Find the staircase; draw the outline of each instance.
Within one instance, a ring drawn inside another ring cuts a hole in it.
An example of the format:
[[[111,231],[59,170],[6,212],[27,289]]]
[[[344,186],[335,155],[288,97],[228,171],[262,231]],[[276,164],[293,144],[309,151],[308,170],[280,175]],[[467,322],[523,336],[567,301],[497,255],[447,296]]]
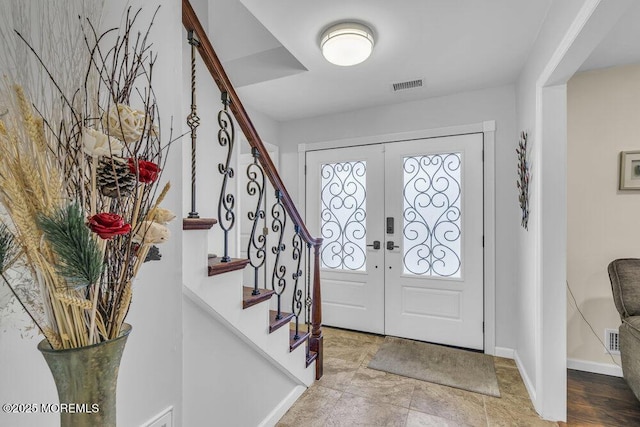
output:
[[[321,325],[321,297],[319,256],[322,240],[310,235],[265,146],[250,120],[189,0],[182,0],[182,21],[186,31],[189,56],[191,104],[187,122],[190,129],[191,188],[190,212],[183,222],[183,286],[185,321],[185,348],[194,348],[198,355],[185,355],[185,421],[189,420],[189,410],[202,413],[191,418],[192,422],[204,425],[206,413],[200,408],[224,386],[231,391],[219,399],[227,401],[231,412],[252,393],[253,384],[234,384],[246,381],[267,387],[275,395],[253,397],[276,407],[266,416],[260,414],[259,421],[243,421],[263,425],[272,425],[307,387],[322,376],[323,344]],[[217,115],[217,123],[205,123],[199,115],[201,106],[195,100],[215,98],[221,101]],[[250,364],[264,367],[253,373],[250,367],[238,366],[232,353],[220,351],[218,344],[224,342],[235,349],[237,358],[249,354]],[[236,126],[240,128],[249,147],[237,147]],[[199,207],[210,213],[214,204],[217,218],[202,218],[198,212]],[[204,84],[197,78],[204,65],[211,79]],[[239,156],[251,156],[244,171],[239,170]],[[228,375],[232,378],[216,388],[209,385]],[[229,413],[220,417],[233,424],[239,421]],[[217,353],[215,360],[207,361],[202,352]],[[207,127],[206,138],[197,139],[203,127]],[[207,165],[206,174],[196,168],[201,163]],[[272,378],[274,388],[260,382]],[[204,174],[208,177],[207,182],[198,181]],[[225,412],[225,405],[221,405],[217,412]],[[203,186],[207,192],[203,201]],[[217,132],[217,145],[213,136]]]
[[[272,310],[270,303],[275,294],[274,289],[262,289],[259,295],[253,295],[253,287],[243,285],[243,270],[248,263],[248,259],[234,259],[226,263],[221,262],[219,257],[208,260],[206,254],[207,237],[204,231],[185,233],[183,243],[185,248],[184,259],[184,295],[195,305],[231,330],[256,351],[269,359],[288,375],[306,386],[310,386],[315,378],[315,363],[317,359],[317,352],[308,349],[306,344],[311,333],[301,330],[297,339],[292,328],[293,313],[281,312],[281,316],[277,316],[277,310]]]

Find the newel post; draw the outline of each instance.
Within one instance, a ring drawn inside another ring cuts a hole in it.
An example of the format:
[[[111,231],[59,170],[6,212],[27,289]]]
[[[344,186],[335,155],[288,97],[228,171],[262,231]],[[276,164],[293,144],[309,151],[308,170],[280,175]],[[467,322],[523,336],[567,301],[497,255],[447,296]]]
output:
[[[312,328],[310,342],[310,349],[317,353],[316,366],[316,380],[319,380],[323,374],[323,338],[321,326],[322,322],[322,304],[320,278],[320,248],[321,244],[317,243],[314,246],[314,266],[313,285],[312,308]]]

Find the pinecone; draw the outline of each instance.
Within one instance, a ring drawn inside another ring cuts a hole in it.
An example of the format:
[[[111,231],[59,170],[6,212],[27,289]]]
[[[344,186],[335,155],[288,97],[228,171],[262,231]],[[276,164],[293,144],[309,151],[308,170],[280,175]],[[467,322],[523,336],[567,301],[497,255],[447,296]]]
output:
[[[108,197],[117,198],[119,189],[119,196],[124,197],[130,195],[135,187],[136,182],[135,175],[131,173],[130,169],[127,163],[118,159],[105,158],[101,160],[97,170],[97,186],[102,194]]]
[[[158,247],[154,245],[153,244],[150,248],[144,261],[145,263],[151,261],[157,261],[161,260],[162,255],[161,254]]]

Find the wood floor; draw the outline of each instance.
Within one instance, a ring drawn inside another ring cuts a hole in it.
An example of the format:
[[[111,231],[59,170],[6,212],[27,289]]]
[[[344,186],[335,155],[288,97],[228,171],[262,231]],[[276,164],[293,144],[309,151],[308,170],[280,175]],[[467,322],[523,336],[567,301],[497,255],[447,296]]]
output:
[[[624,380],[621,378],[572,370],[568,370],[568,379],[567,424],[560,423],[561,426],[587,426],[591,425],[606,426],[640,426],[640,404]]]

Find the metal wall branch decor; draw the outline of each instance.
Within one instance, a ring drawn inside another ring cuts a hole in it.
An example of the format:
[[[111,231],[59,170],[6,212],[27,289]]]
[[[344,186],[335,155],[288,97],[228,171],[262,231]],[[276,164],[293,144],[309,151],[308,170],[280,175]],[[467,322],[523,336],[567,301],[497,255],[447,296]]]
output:
[[[528,148],[527,146],[528,134],[523,131],[520,136],[518,147],[516,150],[518,157],[518,174],[517,187],[519,191],[519,202],[522,214],[521,224],[528,231],[529,208],[529,193],[530,171],[530,161],[528,157]]]

